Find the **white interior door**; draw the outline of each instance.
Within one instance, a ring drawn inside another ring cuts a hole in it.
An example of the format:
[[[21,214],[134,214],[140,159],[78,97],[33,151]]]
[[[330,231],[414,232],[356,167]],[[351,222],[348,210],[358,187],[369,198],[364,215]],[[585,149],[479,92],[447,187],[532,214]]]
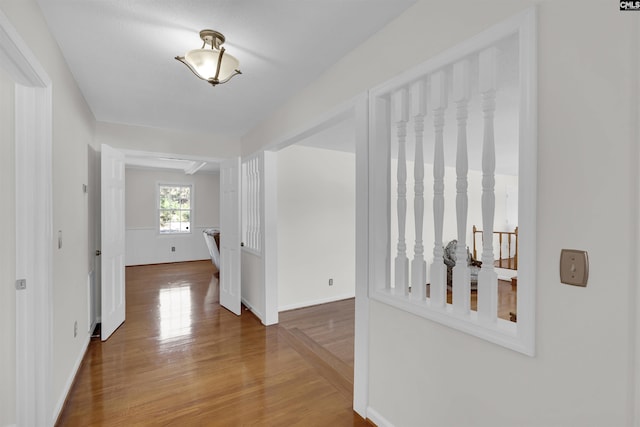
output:
[[[241,222],[241,216],[240,167],[241,163],[239,157],[224,162],[221,167],[220,176],[220,192],[221,196],[220,219],[220,304],[238,316],[241,312],[241,250],[240,246]]]
[[[124,272],[125,232],[124,222],[125,216],[125,195],[124,154],[108,146],[103,144],[101,150],[101,235],[102,253],[101,282],[101,338],[104,342],[125,321],[125,276]]]

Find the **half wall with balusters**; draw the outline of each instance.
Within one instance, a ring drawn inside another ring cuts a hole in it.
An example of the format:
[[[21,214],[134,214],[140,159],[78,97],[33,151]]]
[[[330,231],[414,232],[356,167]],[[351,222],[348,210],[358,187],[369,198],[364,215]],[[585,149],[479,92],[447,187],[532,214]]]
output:
[[[373,218],[370,234],[372,259],[370,296],[375,299],[530,355],[534,353],[534,308],[536,140],[535,129],[535,17],[532,10],[492,28],[370,91],[370,209]],[[498,278],[494,265],[496,248],[493,239],[483,239],[479,257],[482,265],[472,281],[471,262],[456,262],[448,285],[445,247],[455,239],[454,260],[470,260],[469,244],[473,245],[473,224],[478,224],[486,235],[493,235],[498,218],[501,225],[506,219],[503,188],[515,185],[518,189],[518,268],[517,323],[498,318]],[[471,293],[477,293],[477,310],[471,310]]]

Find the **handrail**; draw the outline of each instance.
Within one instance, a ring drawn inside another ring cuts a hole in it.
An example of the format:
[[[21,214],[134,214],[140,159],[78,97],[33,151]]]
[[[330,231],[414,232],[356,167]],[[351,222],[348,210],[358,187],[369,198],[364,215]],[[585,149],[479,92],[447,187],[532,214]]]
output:
[[[514,231],[493,231],[494,237],[497,233],[499,241],[499,256],[496,267],[517,270],[518,268],[518,227],[515,227]],[[483,231],[478,229],[475,225],[472,226],[473,236],[473,255],[474,259],[477,259],[476,238],[476,234],[480,233],[483,238]],[[507,250],[508,248],[507,258],[503,258],[503,236],[507,235]],[[515,240],[515,252],[513,257],[511,258],[512,240]]]

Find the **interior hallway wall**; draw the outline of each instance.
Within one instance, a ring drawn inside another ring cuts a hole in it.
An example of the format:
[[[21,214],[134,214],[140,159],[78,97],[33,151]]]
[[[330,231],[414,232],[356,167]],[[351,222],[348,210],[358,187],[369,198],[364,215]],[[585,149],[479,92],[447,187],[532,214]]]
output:
[[[636,267],[637,183],[636,128],[638,99],[634,83],[638,76],[638,14],[618,11],[617,4],[599,1],[561,1],[503,0],[449,2],[422,0],[342,59],[243,138],[243,152],[251,153],[282,135],[297,130],[338,105],[532,5],[538,5],[538,156],[536,357],[530,358],[377,302],[371,302],[369,333],[369,406],[390,423],[399,426],[530,426],[553,425],[578,426],[629,426],[638,396],[634,396],[637,330]],[[587,249],[591,263],[589,283],[585,289],[560,284],[557,261],[562,248]],[[385,61],[379,52],[393,51],[393,61]]]
[[[355,154],[345,152],[293,145],[278,152],[278,303],[279,311],[348,298],[355,296]],[[333,279],[333,285],[329,286],[329,278]]]
[[[96,122],[96,144],[107,144],[114,148],[168,154],[197,156],[211,158],[223,159],[240,155],[240,149],[239,138],[227,136],[198,133],[191,133],[172,130],[103,122]]]
[[[37,3],[33,0],[0,0],[0,7],[52,80],[53,94],[53,145],[52,149],[53,163],[53,233],[62,232],[63,244],[60,249],[52,242],[41,242],[53,246],[53,338],[52,403],[55,411],[61,407],[76,369],[80,362],[89,339],[88,310],[88,269],[90,252],[88,246],[88,204],[82,185],[87,184],[88,160],[87,144],[93,144],[95,120],[76,83],[55,41],[50,33]],[[3,340],[2,346],[8,345],[15,352],[14,343]],[[77,321],[78,334],[74,337],[74,325]],[[10,172],[12,160],[8,160],[8,167]]]

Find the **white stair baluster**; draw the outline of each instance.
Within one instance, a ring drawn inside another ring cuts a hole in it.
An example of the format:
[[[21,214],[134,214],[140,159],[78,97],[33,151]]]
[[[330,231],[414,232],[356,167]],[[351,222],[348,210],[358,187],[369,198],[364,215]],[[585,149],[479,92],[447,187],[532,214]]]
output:
[[[479,88],[481,96],[481,104],[484,120],[484,129],[482,151],[482,196],[481,200],[482,210],[483,237],[482,265],[478,280],[478,319],[484,323],[495,323],[497,318],[497,275],[494,268],[493,233],[495,206],[495,158],[494,121],[496,86],[496,68],[497,50],[494,46],[483,51],[479,55]]]
[[[468,162],[467,139],[467,127],[469,92],[469,61],[465,59],[453,64],[453,95],[452,99],[456,104],[457,135],[456,172],[457,179],[456,184],[457,193],[456,200],[457,237],[456,262],[452,276],[452,299],[454,311],[460,314],[469,314],[470,306],[470,271],[467,260],[467,245],[466,241],[467,229],[468,201]]]
[[[408,268],[409,266],[406,250],[407,247],[405,239],[406,213],[407,209],[406,190],[407,171],[406,164],[406,141],[408,113],[408,94],[406,89],[400,89],[394,95],[394,121],[397,127],[398,147],[397,178],[397,206],[398,232],[397,255],[395,259],[395,288],[397,292],[402,292],[408,296],[409,286]]]
[[[414,251],[414,257],[411,263],[411,298],[422,301],[426,296],[426,262],[424,256],[423,233],[424,207],[424,167],[423,144],[424,122],[426,111],[426,86],[425,81],[421,80],[414,83],[411,87],[411,95],[412,113],[414,122],[415,142],[414,165],[414,182],[415,180],[414,193],[415,242]]]
[[[444,163],[443,131],[444,125],[444,114],[447,104],[447,96],[445,76],[444,71],[437,71],[431,77],[430,100],[434,113],[434,119],[435,136],[433,169],[434,183],[433,209],[434,219],[434,259],[431,267],[430,286],[430,298],[432,307],[444,307],[446,303],[446,270],[443,258],[443,230],[444,208],[444,174],[445,170]]]

